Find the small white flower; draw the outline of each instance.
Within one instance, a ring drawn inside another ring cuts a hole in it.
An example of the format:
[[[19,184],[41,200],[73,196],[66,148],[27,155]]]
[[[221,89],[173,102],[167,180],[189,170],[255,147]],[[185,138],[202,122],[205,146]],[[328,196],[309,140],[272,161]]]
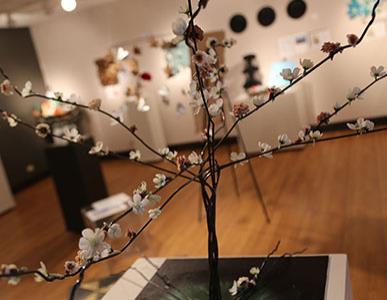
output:
[[[129,159],[131,160],[135,160],[137,161],[141,159],[141,152],[138,150],[133,150],[129,152]]]
[[[132,208],[134,213],[138,215],[142,215],[144,213],[146,205],[149,203],[143,199],[140,194],[135,193],[132,198],[128,202],[129,206]]]
[[[193,63],[201,67],[205,67],[207,68],[211,65],[215,64],[217,60],[215,55],[215,58],[213,54],[211,55],[202,50],[198,50],[194,55],[193,53],[192,59]]]
[[[352,130],[360,132],[360,133],[372,131],[374,130],[374,123],[371,121],[367,120],[363,118],[359,118],[355,124],[347,123],[347,127]]]
[[[46,138],[51,132],[50,126],[48,124],[44,123],[39,123],[35,128],[35,132],[38,136],[42,138]]]
[[[222,111],[223,105],[223,101],[222,99],[218,99],[215,103],[211,104],[208,108],[209,113],[212,117],[216,117],[219,116]]]
[[[232,287],[229,290],[230,295],[232,296],[236,296],[238,292],[238,286],[237,281],[234,280],[233,283]]]
[[[109,244],[105,242],[105,232],[99,228],[97,228],[93,231],[92,229],[88,228],[82,231],[82,236],[79,241],[79,248],[82,252],[82,256],[86,259],[98,259],[98,257],[102,257],[106,255],[106,252],[109,252],[111,248]]]
[[[341,110],[342,105],[338,102],[336,102],[333,108],[334,108],[335,111],[339,110],[340,108]]]
[[[172,24],[172,30],[175,35],[179,37],[184,36],[186,30],[188,26],[188,24],[186,20],[184,18],[180,17],[179,18],[175,20]]]
[[[380,67],[372,66],[371,69],[371,73],[370,73],[372,77],[374,77],[376,79],[385,75],[386,75],[386,73],[384,69],[384,66],[378,66]]]
[[[9,275],[22,271],[26,270],[26,268],[23,268],[23,267],[19,269],[16,265],[12,264],[8,265],[3,264],[2,266],[1,264],[0,274]],[[8,280],[8,284],[13,285],[17,285],[21,280],[21,276],[15,276],[13,277],[9,277],[5,280]]]
[[[300,70],[300,69],[296,67],[293,71],[289,68],[284,68],[280,74],[283,78],[285,80],[287,80],[291,82],[299,76]]]
[[[306,139],[305,130],[301,130],[298,132],[298,136],[301,141],[305,141]]]
[[[73,128],[69,129],[67,126],[64,130],[64,134],[63,138],[71,142],[78,143],[82,140],[82,136],[79,133],[77,129],[78,128]]]
[[[162,149],[161,150],[160,148],[159,153],[163,156],[168,160],[174,160],[176,157],[178,153],[176,151],[172,151],[167,147]]]
[[[80,101],[80,97],[77,95],[73,93],[74,94],[71,94],[67,101],[67,102],[76,103]]]
[[[115,223],[110,226],[108,230],[108,234],[109,238],[113,239],[117,239],[121,237],[122,235],[122,231],[121,226],[117,223]]]
[[[272,148],[269,144],[260,142],[259,141],[258,146],[260,153],[263,153],[262,156],[267,158],[271,158],[270,159],[274,156],[272,156],[272,152],[270,151]]]
[[[31,94],[32,90],[32,85],[31,81],[27,81],[25,84],[25,85],[21,92],[22,97],[25,98],[29,96]]]
[[[166,175],[162,174],[156,174],[154,178],[153,177],[153,182],[155,186],[156,189],[160,189],[162,187],[166,185],[167,181],[167,179]]]
[[[240,165],[243,165],[244,163],[244,161],[242,160],[246,159],[246,153],[243,152],[239,153],[235,152],[231,152],[230,156],[230,160],[234,162],[238,161],[242,161],[240,163]]]
[[[138,187],[137,187],[135,191],[134,189],[134,193],[136,193],[142,195],[146,195],[147,193],[147,183],[144,181],[142,181]]]
[[[2,114],[2,118],[7,121],[10,127],[13,128],[17,126],[18,124],[18,120],[16,116],[17,115],[11,114],[9,114],[5,112]]]
[[[206,42],[206,47],[209,48],[213,48],[213,47],[218,45],[219,44],[219,40],[217,38],[213,37],[209,37]]]
[[[314,65],[313,61],[309,59],[302,59],[301,61],[300,59],[300,64],[305,71],[306,71],[312,68]]]
[[[45,264],[42,262],[40,262],[40,266],[42,266],[37,270],[40,271],[44,276],[48,277],[49,275],[48,271]],[[38,274],[34,274],[34,280],[37,282],[41,282],[45,280],[43,277]]]
[[[56,99],[62,99],[63,97],[63,93],[61,92],[55,92],[54,95]]]
[[[315,140],[316,140],[320,139],[323,135],[319,130],[315,131],[312,131],[312,129],[309,133],[309,135],[310,139]]]
[[[289,138],[287,134],[282,134],[278,136],[278,141],[280,146],[284,146],[289,145],[292,143],[291,139]]]
[[[90,101],[88,105],[90,109],[95,110],[99,110],[101,106],[102,102],[102,100],[97,98],[98,99],[94,99]]]
[[[359,98],[359,93],[360,95],[361,89],[358,87],[354,87],[353,89],[348,92],[347,96],[347,100],[352,101],[353,101]]]
[[[148,211],[149,217],[149,218],[153,219],[157,219],[160,216],[161,212],[160,208],[154,208],[156,209],[151,209]]]
[[[260,273],[260,269],[257,267],[252,267],[250,270],[250,274],[255,276],[259,274]]]
[[[267,93],[264,93],[254,96],[252,100],[253,100],[253,104],[257,107],[258,107],[265,103],[269,98],[268,99],[268,95]]]
[[[194,150],[188,157],[188,161],[192,164],[190,165],[200,165],[203,161],[202,157],[200,156],[202,155],[198,155]]]
[[[13,94],[13,87],[11,83],[8,79],[4,80],[0,85],[0,89],[1,93],[5,95],[5,96],[9,96]]]
[[[156,194],[149,193],[145,198],[145,199],[147,203],[147,204],[151,204],[152,205],[157,203],[160,202],[161,198],[162,197]]]
[[[89,154],[94,155],[100,155],[104,154],[103,147],[103,142],[99,141],[90,149]]]

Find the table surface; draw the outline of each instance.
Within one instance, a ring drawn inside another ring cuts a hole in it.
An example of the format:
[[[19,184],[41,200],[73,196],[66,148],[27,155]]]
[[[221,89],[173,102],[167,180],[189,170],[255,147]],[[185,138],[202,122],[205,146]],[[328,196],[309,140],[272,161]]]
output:
[[[117,282],[104,297],[103,300],[135,300],[147,285],[149,280],[156,274],[156,268],[149,263],[146,259],[140,257],[133,265]],[[322,256],[328,256],[329,258],[327,274],[327,280],[325,290],[325,300],[352,300],[352,294],[350,281],[349,277],[347,256],[344,254],[331,254],[329,255],[319,255]],[[150,258],[149,260],[159,268],[166,262],[167,258]],[[185,260],[194,258],[170,258]],[[299,257],[306,257],[303,255]],[[147,281],[144,276],[148,279]]]

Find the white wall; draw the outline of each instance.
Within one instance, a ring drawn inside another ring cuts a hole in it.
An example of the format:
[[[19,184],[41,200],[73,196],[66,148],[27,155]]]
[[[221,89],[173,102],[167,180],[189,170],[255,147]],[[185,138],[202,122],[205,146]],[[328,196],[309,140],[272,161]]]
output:
[[[180,1],[174,0],[132,0],[130,1],[118,1],[44,21],[33,25],[32,30],[46,83],[52,88],[69,93],[75,91],[87,100],[96,97],[104,98],[104,94],[98,82],[94,60],[104,54],[110,45],[147,33],[153,34],[170,32],[170,24],[177,15],[177,11]],[[283,59],[278,52],[278,38],[290,34],[327,28],[330,32],[333,40],[345,42],[347,33],[360,33],[365,23],[360,19],[350,21],[346,14],[348,0],[308,0],[309,8],[305,17],[299,20],[293,20],[286,16],[287,1],[279,0],[211,0],[208,7],[199,18],[199,22],[206,31],[225,29],[227,36],[237,38],[238,44],[226,53],[226,61],[232,72],[233,89],[229,92],[236,98],[242,91],[243,78],[239,71],[243,68],[242,56],[255,52],[265,80],[267,79],[270,67],[273,62]],[[383,64],[387,66],[387,57],[384,49],[387,41],[387,37],[376,39],[366,39],[363,44],[336,58],[334,63],[330,63],[306,80],[304,85],[310,91],[309,108],[315,116],[321,111],[329,111],[336,101],[344,101],[347,90],[355,85],[363,86],[370,81],[369,67],[374,64]],[[195,132],[194,121],[190,112],[183,116],[178,116],[173,109],[177,101],[188,101],[181,98],[180,89],[188,85],[189,77],[188,73],[168,81],[164,79],[161,69],[164,65],[162,53],[147,56],[144,67],[155,73],[156,81],[149,86],[149,94],[154,105],[158,103],[157,88],[166,82],[169,87],[173,86],[171,107],[155,106],[155,113],[160,112],[166,139],[169,144],[183,143],[198,140],[199,136]],[[374,117],[387,115],[387,108],[383,95],[387,90],[387,83],[380,83],[365,96],[366,100],[353,106],[338,117],[336,121],[355,118],[359,116]],[[111,144],[124,148],[131,144],[123,136],[123,131],[112,135],[109,125],[100,118],[92,117],[95,128],[95,135]],[[256,20],[256,14],[262,5],[272,5],[277,13],[277,20],[272,26],[265,28],[259,26]],[[243,13],[248,19],[248,29],[240,35],[232,34],[228,28],[229,18],[236,13]],[[316,61],[324,56],[318,50],[303,55]],[[105,108],[112,109],[120,103],[105,103]],[[378,21],[384,21],[385,16],[379,16]],[[287,57],[298,61],[299,57]]]

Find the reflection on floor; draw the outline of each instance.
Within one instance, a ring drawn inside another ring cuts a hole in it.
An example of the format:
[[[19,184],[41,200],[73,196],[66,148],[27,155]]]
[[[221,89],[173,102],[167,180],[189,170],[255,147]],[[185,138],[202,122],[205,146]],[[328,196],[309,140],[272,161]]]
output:
[[[280,252],[295,251],[308,248],[307,253],[348,253],[355,299],[367,300],[384,299],[387,294],[387,151],[387,132],[312,146],[303,150],[278,154],[273,160],[261,159],[255,161],[254,166],[272,217],[271,225],[265,222],[245,167],[238,167],[237,171],[242,196],[237,198],[230,171],[224,172],[219,189],[217,225],[221,256],[266,255],[275,245],[278,240],[282,241]],[[51,272],[62,272],[64,261],[74,258],[77,248],[79,236],[65,231],[52,180],[48,178],[21,192],[16,196],[18,205],[16,209],[0,217],[0,263],[14,263],[36,268],[43,259]],[[206,224],[198,222],[199,202],[198,186],[193,185],[180,193],[139,241],[122,256],[90,269],[85,279],[88,282],[126,270],[141,253],[150,256],[206,256]],[[25,278],[18,287],[11,287],[0,282],[0,298],[9,300],[24,299],[66,299],[70,287],[76,279],[47,284],[37,284],[30,278]],[[124,191],[129,193],[144,179],[151,183],[154,172],[128,162],[106,161],[102,164],[110,194]],[[131,216],[125,223],[133,228],[138,227],[144,219]],[[184,180],[179,180],[161,194],[164,198]],[[224,151],[221,155],[223,160],[227,159]]]

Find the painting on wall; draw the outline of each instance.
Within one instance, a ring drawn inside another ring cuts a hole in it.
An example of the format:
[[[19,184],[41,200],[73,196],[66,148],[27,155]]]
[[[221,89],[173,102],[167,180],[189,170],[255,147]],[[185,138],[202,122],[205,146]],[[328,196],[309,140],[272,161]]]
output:
[[[176,47],[165,49],[167,66],[169,68],[170,72],[170,77],[177,75],[182,69],[190,67],[190,53],[189,49],[184,42],[180,42]]]
[[[352,19],[359,17],[368,17],[372,13],[372,9],[375,2],[376,1],[370,0],[351,0],[348,5],[348,16]]]

